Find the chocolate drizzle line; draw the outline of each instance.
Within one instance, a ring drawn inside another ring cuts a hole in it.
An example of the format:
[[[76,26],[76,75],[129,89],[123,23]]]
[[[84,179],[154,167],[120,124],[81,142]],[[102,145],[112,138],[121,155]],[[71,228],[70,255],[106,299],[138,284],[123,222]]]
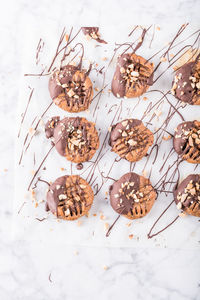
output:
[[[26,116],[29,105],[34,91],[34,88],[32,88],[30,93],[28,101],[25,109],[24,113],[22,113],[22,117],[19,130],[18,135],[18,139],[20,136],[21,130],[25,117]]]
[[[25,137],[23,145],[21,154],[20,156],[19,165],[21,164],[23,157],[24,154],[28,149],[34,136],[35,135],[31,136],[31,137],[29,142],[27,146],[26,146],[26,143],[28,139],[29,135],[29,133],[27,133],[26,137]],[[41,120],[50,108],[52,106],[53,102],[51,102],[39,118],[38,122],[37,123],[34,128],[35,132],[36,131],[39,125]],[[35,117],[31,124],[31,126],[33,125],[37,117]],[[25,150],[24,152],[24,148],[26,149]],[[27,147],[25,148],[26,147],[25,146]]]
[[[159,79],[160,79],[165,72],[174,65],[175,62],[180,59],[183,55],[182,53],[178,58],[171,63],[170,62],[174,59],[169,60],[169,64],[167,68],[160,74],[159,75],[153,82],[153,84]],[[162,62],[159,62],[157,66],[154,71],[155,72],[158,68]],[[184,46],[181,50],[179,50],[178,54],[185,48]],[[190,44],[188,47],[192,47]],[[176,69],[176,70],[177,71],[179,68]]]
[[[146,30],[145,27],[142,31],[141,37],[140,37],[138,42],[134,49],[133,48],[133,53],[135,53],[142,45],[146,34],[150,29],[152,26],[153,25],[149,26]],[[132,46],[136,43],[134,42],[130,45],[129,46],[129,47],[124,50],[121,55],[122,55],[127,52],[131,47],[132,49]],[[122,44],[120,47],[124,45],[126,44]]]
[[[109,68],[109,67],[111,64],[117,52],[120,48],[128,45],[128,47],[120,54],[122,55],[127,52],[131,47],[132,51],[132,52],[136,52],[142,45],[146,34],[150,29],[152,26],[152,24],[149,28],[145,29],[142,30],[142,33],[140,38],[139,38],[135,41],[131,43],[126,42],[121,44],[119,44],[115,43],[116,47],[117,46],[114,50],[113,56],[112,56],[107,68]],[[138,42],[134,49],[133,46],[135,43],[136,45],[137,40]]]
[[[39,57],[40,53],[42,50],[44,46],[44,42],[40,37],[40,39],[37,46],[36,51],[36,65],[38,65],[40,58]]]
[[[173,200],[162,213],[155,222],[151,228],[148,234],[147,235],[149,239],[159,234],[164,231],[174,223],[179,217],[178,215],[171,223],[166,226],[161,230],[160,230],[154,234],[150,234],[152,233],[152,231],[158,222],[161,218],[166,212],[170,207],[175,200]]]
[[[130,37],[133,33],[139,26],[137,24],[132,31],[128,34],[128,37]]]
[[[38,130],[37,129],[39,125],[41,120],[50,108],[52,106],[53,102],[52,103],[51,102],[49,106],[48,104],[48,106],[39,118],[38,123],[37,121],[35,128],[34,126],[34,130]],[[25,153],[27,151],[29,147],[34,136],[35,135],[31,136],[30,140],[27,146],[26,145]]]
[[[28,138],[29,134],[30,133],[27,133],[24,140],[22,149],[19,161],[18,165],[19,164],[20,166],[24,153],[24,147]],[[32,122],[31,125],[32,126],[37,118],[38,117],[35,117]]]
[[[138,43],[134,49],[133,51],[134,53],[142,46],[144,39],[145,36],[147,32],[152,26],[152,25],[147,29],[143,29],[141,37]]]
[[[60,49],[61,46],[66,34],[65,27],[64,27],[62,32],[56,49],[56,53],[48,69],[48,72],[50,72],[54,64],[56,59],[60,53],[67,48],[71,43],[78,35],[80,33],[81,29],[78,30],[78,31],[72,39],[71,37],[73,29],[73,26],[70,31],[68,40],[65,46]],[[65,51],[64,51],[64,55],[65,55]]]
[[[101,147],[98,154],[96,159],[95,160],[94,164],[93,164],[91,169],[88,175],[86,180],[90,183],[94,175],[94,172],[98,163],[102,158],[103,156],[100,157],[101,154],[103,150],[107,139],[109,135],[109,133],[108,131],[104,139]],[[120,110],[122,105],[122,101],[121,101],[119,106],[118,107],[112,120],[111,125],[113,125],[113,121],[114,123],[116,117]],[[106,153],[102,154],[105,155],[105,154]]]
[[[26,202],[25,200],[18,211],[18,213],[19,215]]]
[[[34,218],[37,220],[41,222],[47,219],[48,218],[41,218],[43,219],[38,218]]]
[[[121,215],[119,214],[118,216],[113,223],[109,228],[106,234],[106,238],[107,237],[110,235],[111,231],[115,225],[116,223],[119,219]]]
[[[46,183],[49,187],[50,185],[50,183],[45,180],[41,179],[41,177],[38,177],[38,181]]]
[[[167,49],[161,57],[165,58],[167,55],[169,65],[168,66],[162,73],[158,75],[158,77],[151,83],[153,84],[159,79],[160,79],[165,72],[183,55],[181,54],[175,61],[173,61],[176,55],[177,56],[185,47],[193,47],[196,42],[198,38],[198,36],[195,41],[192,45],[185,46],[180,50],[178,52],[173,58],[169,59],[169,51],[176,47],[184,41],[186,40],[198,32],[200,31],[196,31],[187,38],[185,40],[181,41],[174,45],[174,43],[176,40],[182,33],[188,25],[188,23],[183,25],[182,25],[173,39],[170,43]],[[157,52],[147,60],[147,62],[160,53],[166,48],[166,46]],[[160,66],[162,62],[161,60],[157,65],[154,70],[154,74],[157,71]],[[170,63],[172,61],[174,62]]]
[[[150,49],[152,44],[152,43],[154,39],[155,33],[155,23],[153,26],[153,32],[151,40],[149,46]]]
[[[49,150],[43,159],[35,173],[30,182],[28,186],[28,189],[27,190],[29,191],[32,184],[37,175],[45,161],[53,148],[56,146],[54,144]]]

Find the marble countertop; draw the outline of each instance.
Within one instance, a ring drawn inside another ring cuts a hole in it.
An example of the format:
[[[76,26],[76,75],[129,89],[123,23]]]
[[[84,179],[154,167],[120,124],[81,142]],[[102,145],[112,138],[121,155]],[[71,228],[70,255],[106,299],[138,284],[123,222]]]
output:
[[[4,300],[11,299],[49,300],[70,299],[141,299],[196,300],[200,299],[200,259],[198,250],[162,249],[151,249],[84,247],[67,247],[60,249],[56,244],[54,248],[42,241],[38,243],[31,243],[24,241],[13,241],[10,236],[12,219],[12,203],[14,191],[13,181],[14,175],[14,143],[16,107],[19,91],[19,75],[21,71],[21,60],[19,43],[20,39],[20,29],[27,24],[21,24],[20,20],[25,14],[31,21],[33,27],[35,22],[51,18],[56,22],[70,17],[71,21],[89,25],[98,25],[102,23],[108,25],[115,22],[140,23],[147,23],[166,24],[172,21],[176,24],[181,24],[187,21],[198,24],[198,12],[200,7],[198,1],[192,0],[167,1],[163,2],[153,0],[139,4],[139,2],[127,0],[123,1],[108,0],[104,5],[102,1],[83,1],[79,0],[75,2],[63,1],[20,1],[4,2],[5,13],[1,11],[1,66],[0,70],[1,84],[1,100],[0,107],[1,129],[0,134],[2,142],[0,146],[0,186],[1,190],[0,231],[0,266],[0,299]]]

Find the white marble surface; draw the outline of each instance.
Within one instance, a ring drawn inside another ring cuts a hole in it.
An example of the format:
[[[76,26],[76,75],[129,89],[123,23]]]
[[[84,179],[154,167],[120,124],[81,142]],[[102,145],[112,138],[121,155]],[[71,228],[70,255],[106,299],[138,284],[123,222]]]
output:
[[[167,1],[163,3],[153,0],[146,3],[139,4],[134,1],[118,1],[108,1],[104,4],[93,1],[78,1],[70,3],[69,1],[16,1],[4,3],[6,12],[1,11],[1,61],[0,65],[1,87],[1,102],[0,106],[1,128],[1,140],[5,142],[0,144],[0,174],[1,178],[0,185],[1,189],[0,232],[1,243],[0,248],[1,255],[0,260],[0,299],[34,299],[38,300],[55,299],[119,299],[123,298],[130,299],[168,299],[172,300],[193,299],[200,299],[200,281],[199,250],[153,249],[145,249],[78,247],[53,247],[43,242],[33,243],[18,241],[11,241],[10,232],[12,216],[14,149],[14,136],[16,104],[18,96],[19,76],[21,67],[19,42],[26,42],[20,41],[19,20],[24,15],[30,17],[34,23],[49,18],[56,21],[60,18],[74,17],[74,22],[78,21],[90,25],[122,21],[128,19],[134,23],[153,23],[160,24],[174,21],[181,24],[187,21],[198,23],[198,14],[199,6],[198,1]],[[108,269],[104,270],[105,265]]]

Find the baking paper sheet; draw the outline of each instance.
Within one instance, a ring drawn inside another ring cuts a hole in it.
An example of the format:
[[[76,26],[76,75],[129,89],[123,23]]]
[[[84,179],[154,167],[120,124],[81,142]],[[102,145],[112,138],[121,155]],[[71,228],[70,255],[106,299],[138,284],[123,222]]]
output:
[[[135,26],[124,27],[119,24],[105,28],[102,23],[100,30],[102,37],[109,44],[99,44],[94,41],[88,41],[81,31],[70,47],[79,42],[84,45],[84,57],[83,64],[86,69],[90,62],[99,64],[95,66],[98,70],[104,67],[103,71],[107,70],[105,77],[94,70],[90,73],[90,77],[96,90],[95,94],[108,84],[100,98],[96,97],[90,106],[88,111],[75,114],[71,114],[60,109],[53,104],[41,121],[28,150],[24,153],[21,165],[18,164],[21,155],[26,134],[30,131],[29,141],[32,130],[42,114],[51,102],[48,87],[48,76],[23,76],[25,73],[38,74],[45,66],[49,65],[54,55],[63,27],[55,21],[48,21],[50,23],[40,24],[33,30],[28,24],[23,30],[21,38],[23,42],[22,59],[22,77],[18,105],[18,119],[16,131],[16,160],[15,193],[13,235],[15,239],[40,240],[72,245],[103,246],[132,247],[160,247],[193,248],[199,247],[199,219],[191,216],[181,217],[169,228],[159,235],[151,239],[147,239],[147,234],[155,221],[174,198],[171,193],[160,193],[149,215],[141,219],[131,221],[121,216],[115,225],[109,237],[105,237],[107,227],[113,223],[117,216],[109,204],[108,187],[112,184],[112,180],[106,180],[100,192],[95,196],[94,203],[88,217],[85,216],[73,222],[58,220],[51,213],[45,211],[45,197],[48,186],[44,183],[38,182],[36,190],[36,201],[31,198],[31,193],[26,191],[31,179],[46,154],[51,147],[50,140],[45,139],[44,124],[51,116],[82,116],[95,123],[99,133],[101,142],[100,147],[91,161],[102,157],[94,171],[94,175],[91,182],[95,193],[97,183],[99,187],[102,182],[102,174],[117,179],[134,167],[134,172],[150,176],[151,184],[155,185],[168,168],[177,158],[176,153],[168,158],[163,171],[159,172],[160,167],[172,148],[172,139],[163,140],[162,136],[167,137],[168,133],[162,130],[161,141],[157,158],[153,165],[156,150],[154,149],[146,166],[148,157],[145,157],[134,165],[125,160],[113,162],[120,157],[111,152],[106,135],[111,122],[115,123],[126,118],[141,118],[148,107],[157,103],[166,91],[170,90],[173,77],[173,66],[168,69],[150,89],[147,93],[138,98],[130,99],[116,99],[109,90],[118,55],[126,49],[127,45],[121,46],[110,65],[110,61],[118,44],[137,41],[141,37],[142,30],[139,26],[129,38],[128,35]],[[146,35],[143,45],[136,53],[147,59],[163,48],[162,52],[151,59],[156,66],[180,27],[179,25],[167,24],[159,28],[153,25]],[[62,157],[53,149],[44,163],[38,175],[43,179],[49,182],[65,174],[80,174],[85,180],[93,164],[89,162],[84,163],[84,168],[80,172],[76,168],[76,164],[72,164]],[[163,102],[146,115],[143,121],[146,126],[154,132],[160,127],[169,112],[170,105],[164,97]],[[173,202],[170,208],[158,223],[154,231],[158,231],[171,222],[180,213]],[[199,107],[184,105],[179,110],[186,120],[199,119]],[[183,162],[179,167],[181,179],[185,178],[189,173],[199,173],[199,166]],[[173,134],[176,126],[183,121],[176,112],[165,129]],[[175,42],[174,46],[182,41],[198,29],[195,25],[189,25]],[[166,58],[170,59],[177,53],[179,49],[194,42],[197,35],[194,36],[172,49]],[[157,78],[168,67],[169,61],[162,63],[153,78]],[[20,137],[17,137],[22,119],[31,93],[33,93],[21,128]],[[44,46],[38,57],[36,57],[37,48],[40,37]],[[174,105],[180,105],[172,95],[167,95],[169,101]],[[70,31],[72,24],[65,24],[67,35]],[[72,36],[81,28],[74,25]],[[149,122],[153,113],[157,115]],[[59,58],[54,65],[59,66]],[[79,56],[74,60],[79,62]],[[132,240],[128,235],[133,235]],[[31,125],[35,117],[35,122]],[[76,54],[77,50],[71,57]]]

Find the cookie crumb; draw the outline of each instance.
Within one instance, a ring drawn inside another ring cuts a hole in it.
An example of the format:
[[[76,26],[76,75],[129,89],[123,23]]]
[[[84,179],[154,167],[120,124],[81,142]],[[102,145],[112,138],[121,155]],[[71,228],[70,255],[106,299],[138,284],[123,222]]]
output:
[[[104,229],[107,230],[109,229],[109,224],[107,223],[104,224]]]
[[[77,226],[80,226],[82,223],[82,221],[78,220],[77,222]]]
[[[102,214],[101,213],[100,218],[101,220],[105,220],[107,218]]]
[[[161,57],[160,61],[162,62],[166,62],[168,60],[164,57]]]
[[[163,136],[162,139],[166,141],[170,140],[172,138],[169,134],[168,136]]]
[[[132,222],[129,222],[125,225],[128,227],[130,227],[132,224]]]

